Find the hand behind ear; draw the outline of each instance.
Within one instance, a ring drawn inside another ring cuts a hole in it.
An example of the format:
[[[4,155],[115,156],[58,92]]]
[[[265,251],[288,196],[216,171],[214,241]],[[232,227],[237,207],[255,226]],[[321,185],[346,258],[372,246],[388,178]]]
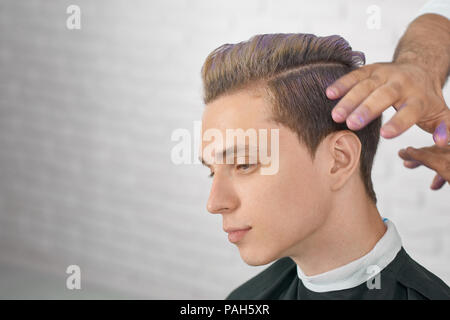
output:
[[[450,184],[450,145],[442,147],[435,145],[429,147],[417,148],[409,147],[406,149],[401,149],[398,154],[404,161],[404,166],[412,169],[417,167],[423,165],[437,172],[430,187],[432,190],[438,190],[444,185],[446,181]]]

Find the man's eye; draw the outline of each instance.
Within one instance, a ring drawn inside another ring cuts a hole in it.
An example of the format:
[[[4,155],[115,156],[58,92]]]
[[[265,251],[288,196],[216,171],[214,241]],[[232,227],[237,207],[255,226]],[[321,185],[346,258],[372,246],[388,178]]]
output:
[[[240,164],[235,167],[239,170],[240,170],[240,169],[245,171],[249,169],[250,167],[254,165],[255,164]]]

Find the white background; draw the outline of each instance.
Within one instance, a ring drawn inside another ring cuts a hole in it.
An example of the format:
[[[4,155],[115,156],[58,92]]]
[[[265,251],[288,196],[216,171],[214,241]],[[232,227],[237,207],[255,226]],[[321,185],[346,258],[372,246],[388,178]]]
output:
[[[174,143],[169,137],[176,128],[185,128],[193,132],[193,121],[200,120],[202,111],[200,69],[208,53],[222,44],[243,41],[258,33],[292,32],[313,33],[321,36],[339,34],[348,40],[354,49],[365,52],[368,63],[390,60],[398,40],[424,1],[255,1],[142,1],[34,1],[0,0],[0,298],[95,298],[222,299],[234,288],[267,266],[251,267],[242,262],[236,247],[229,243],[222,229],[221,216],[207,213],[206,204],[211,182],[207,177],[209,171],[197,164],[175,166],[169,158]],[[432,136],[415,127],[395,140],[381,140],[373,171],[373,178],[381,214],[395,222],[408,254],[450,284],[450,214],[448,185],[436,192],[429,189],[434,173],[427,168],[406,169],[397,155],[399,149],[411,145],[419,147],[433,144]],[[72,264],[80,265],[82,275],[82,290],[66,290],[66,267]],[[81,30],[68,30],[66,9],[71,3],[81,7]],[[381,10],[381,28],[373,30],[367,27],[369,5],[377,5]],[[393,115],[393,110],[387,110],[384,123]],[[448,87],[444,92],[448,102]]]

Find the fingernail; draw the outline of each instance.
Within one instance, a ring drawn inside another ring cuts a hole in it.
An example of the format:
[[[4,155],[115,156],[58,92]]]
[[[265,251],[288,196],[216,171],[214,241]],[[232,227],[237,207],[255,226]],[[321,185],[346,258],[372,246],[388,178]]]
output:
[[[333,118],[337,120],[337,121],[341,121],[345,120],[345,113],[343,109],[339,108],[334,110],[333,111]]]
[[[433,180],[431,185],[430,186],[431,189],[440,189],[445,182],[445,179],[443,178],[439,175],[437,175]]]
[[[449,139],[447,137],[447,130],[446,125],[444,121],[441,121],[441,122],[437,128],[435,130],[433,137],[434,142],[436,143],[438,139],[441,140]]]
[[[356,114],[352,114],[348,119],[350,123],[352,123],[354,127],[358,127],[359,128],[364,122],[364,118],[363,120],[362,116]]]
[[[387,124],[385,125],[381,128],[381,130],[383,135],[387,135],[390,136],[395,134],[396,133],[394,127],[392,125],[388,124]]]
[[[333,99],[337,97],[337,93],[334,88],[330,87],[328,87],[326,91],[327,96],[331,99]]]

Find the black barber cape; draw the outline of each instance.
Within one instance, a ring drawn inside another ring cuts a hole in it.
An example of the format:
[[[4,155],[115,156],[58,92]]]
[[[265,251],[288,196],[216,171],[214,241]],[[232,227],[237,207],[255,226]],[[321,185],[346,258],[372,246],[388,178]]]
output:
[[[367,281],[355,287],[342,290],[323,292],[312,291],[305,287],[297,274],[296,264],[291,258],[287,257],[278,260],[260,273],[234,290],[227,296],[226,300],[239,300],[243,299],[256,300],[262,299],[273,300],[311,300],[334,299],[400,299],[409,300],[450,299],[450,289],[443,281],[412,259],[402,247],[393,261],[380,272],[380,288],[369,289]]]

